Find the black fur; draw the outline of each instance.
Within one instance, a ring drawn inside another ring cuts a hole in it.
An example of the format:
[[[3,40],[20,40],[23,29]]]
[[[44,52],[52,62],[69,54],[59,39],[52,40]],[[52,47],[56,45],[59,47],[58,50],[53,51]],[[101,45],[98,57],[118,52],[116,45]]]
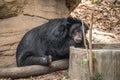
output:
[[[27,32],[22,39],[19,44],[17,49],[16,56],[17,66],[21,66],[36,65],[42,65],[46,66],[50,64],[52,59],[52,61],[61,59],[65,58],[69,58],[69,47],[71,46],[80,47],[84,47],[83,35],[82,28],[82,22],[75,18],[69,17],[67,18],[63,18],[50,20],[49,22],[35,28]],[[77,30],[82,36],[82,41],[80,43],[76,43],[73,38],[76,33]],[[88,26],[84,23],[85,34],[87,32],[88,28]]]

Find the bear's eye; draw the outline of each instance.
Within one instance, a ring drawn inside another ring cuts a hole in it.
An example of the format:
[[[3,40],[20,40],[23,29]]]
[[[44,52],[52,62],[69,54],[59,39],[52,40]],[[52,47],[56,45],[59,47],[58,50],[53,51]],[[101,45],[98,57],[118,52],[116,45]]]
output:
[[[71,34],[72,36],[76,35],[76,33],[80,32],[76,29],[77,30],[73,30]]]
[[[75,33],[79,31],[77,30],[72,31]]]
[[[80,29],[76,29],[72,32],[76,33],[82,31]]]

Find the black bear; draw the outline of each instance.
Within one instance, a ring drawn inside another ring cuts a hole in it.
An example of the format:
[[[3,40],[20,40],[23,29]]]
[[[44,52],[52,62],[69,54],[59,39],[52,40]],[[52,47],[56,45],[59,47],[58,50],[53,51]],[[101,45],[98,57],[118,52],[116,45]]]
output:
[[[41,65],[46,66],[50,65],[51,62],[57,60],[67,58],[69,58],[69,47],[71,46],[80,47],[84,47],[84,43],[82,27],[82,21],[76,18],[69,17],[67,18],[60,18],[51,20],[48,22],[31,30],[26,33],[20,42],[17,48],[16,57],[17,64],[18,68],[20,66],[37,65]],[[84,27],[85,34],[87,32],[88,28],[87,24],[85,23],[83,23]]]

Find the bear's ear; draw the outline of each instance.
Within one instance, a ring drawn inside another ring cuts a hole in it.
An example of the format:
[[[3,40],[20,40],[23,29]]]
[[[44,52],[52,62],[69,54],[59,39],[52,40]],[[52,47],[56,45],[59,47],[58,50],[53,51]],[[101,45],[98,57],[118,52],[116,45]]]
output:
[[[70,16],[67,18],[67,22],[71,23],[69,24],[74,24],[74,18]]]
[[[80,19],[73,17],[69,16],[67,19],[67,20],[71,25],[74,24],[78,23],[82,25],[82,23]]]
[[[74,23],[74,21],[73,17],[70,16],[66,18],[65,25],[68,30]]]

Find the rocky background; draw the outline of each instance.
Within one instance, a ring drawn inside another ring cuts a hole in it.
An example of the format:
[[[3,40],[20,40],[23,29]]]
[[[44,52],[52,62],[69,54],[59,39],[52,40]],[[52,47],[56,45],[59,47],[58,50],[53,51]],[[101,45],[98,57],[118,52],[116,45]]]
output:
[[[66,3],[65,0],[0,0],[0,67],[8,67],[15,63],[15,56],[16,48],[23,35],[29,30],[32,28],[42,24],[46,22],[50,19],[62,17],[64,17],[68,15],[69,11],[65,4]]]

